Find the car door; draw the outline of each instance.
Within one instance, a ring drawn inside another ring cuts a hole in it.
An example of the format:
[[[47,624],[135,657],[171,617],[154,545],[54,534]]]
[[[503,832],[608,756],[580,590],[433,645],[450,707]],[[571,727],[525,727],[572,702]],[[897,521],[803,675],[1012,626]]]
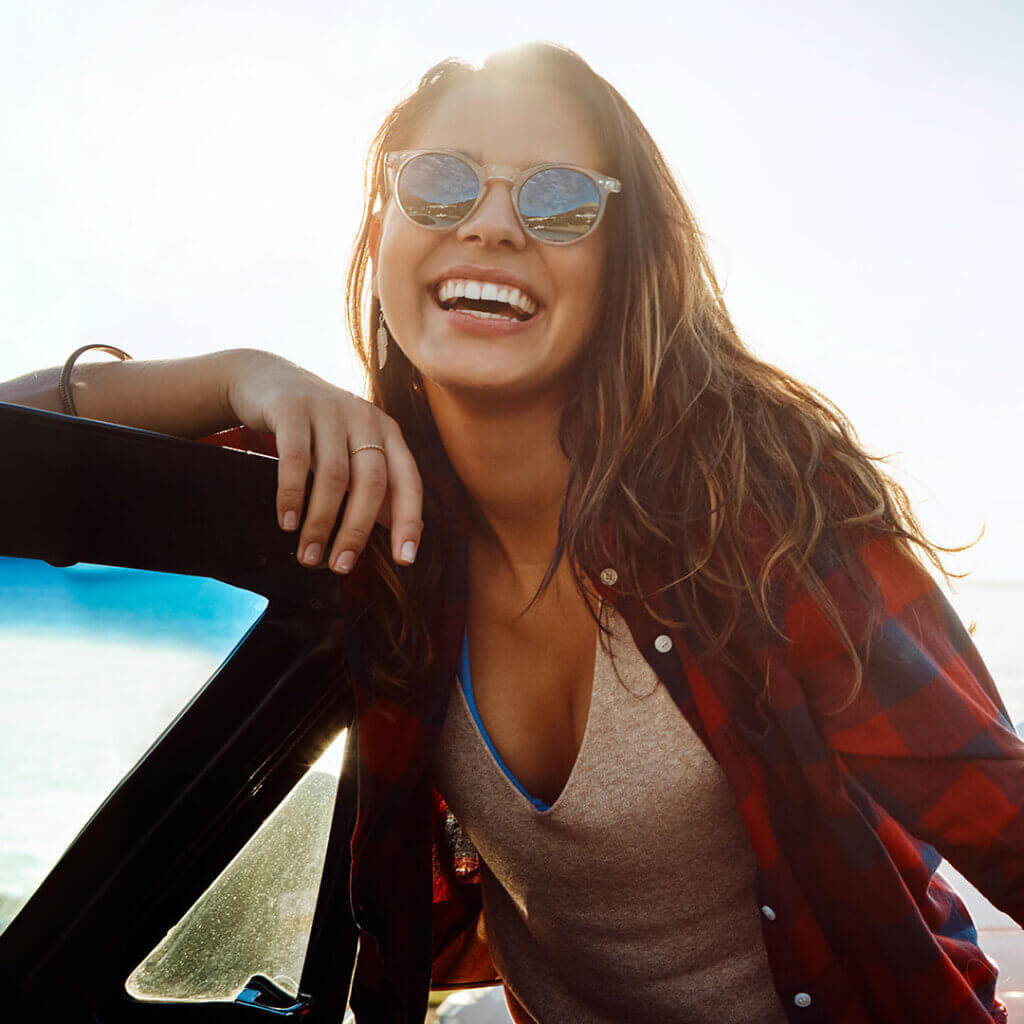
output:
[[[158,592],[171,595],[169,619],[184,604],[197,623],[217,623],[217,603],[197,618],[195,585],[260,599],[254,621],[245,622],[209,676],[188,682],[156,735],[134,737],[146,748],[97,805],[31,892],[9,899],[12,919],[0,922],[0,1020],[221,1021],[282,1018],[340,1022],[345,1014],[356,941],[348,899],[348,849],[354,814],[354,772],[345,731],[352,722],[352,701],[337,629],[337,580],[327,572],[302,569],[275,518],[276,462],[266,457],[0,403],[4,501],[0,503],[0,560],[11,572],[0,584],[8,601],[5,628],[18,656],[4,656],[5,733],[30,763],[34,722],[61,716],[64,694],[74,694],[80,713],[60,735],[85,744],[115,716],[106,688],[117,667],[105,648],[100,675],[89,681],[79,660],[67,656],[48,672],[36,671],[45,636],[19,624],[32,590],[23,580],[53,575],[93,594],[129,576],[137,594],[112,616],[119,624],[160,619],[149,607]],[[147,696],[161,684],[146,645],[133,644],[139,659],[125,691],[149,714]],[[253,949],[252,974],[235,983],[217,976],[240,949]],[[313,867],[294,863],[302,833],[318,814]],[[268,967],[267,940],[270,933],[293,954],[294,970]],[[25,829],[45,801],[26,797],[9,821]],[[313,770],[330,749],[346,761],[334,775]],[[9,700],[33,673],[36,680],[27,704]],[[298,892],[273,889],[289,878],[304,887]]]

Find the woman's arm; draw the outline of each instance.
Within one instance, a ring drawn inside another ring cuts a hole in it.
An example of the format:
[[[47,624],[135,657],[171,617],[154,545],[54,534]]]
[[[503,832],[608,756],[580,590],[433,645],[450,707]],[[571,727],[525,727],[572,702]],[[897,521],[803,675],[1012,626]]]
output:
[[[79,363],[75,364],[70,385],[79,416],[190,438],[218,432],[239,422],[228,405],[226,391],[233,374],[244,372],[247,350],[233,350],[174,360]],[[62,411],[57,389],[61,368],[57,367],[33,372],[0,385],[0,401],[58,412]]]
[[[786,602],[787,671],[796,678],[814,710],[822,735],[873,799],[909,831],[938,850],[1000,908],[1024,926],[1024,745],[1015,733],[1001,697],[973,641],[934,579],[900,544],[885,536],[861,544],[853,568],[871,596],[862,599],[847,567],[821,565],[822,580],[839,607],[844,626],[859,639],[871,615],[870,656],[858,694],[844,709],[854,665],[814,599],[791,585]]]
[[[277,506],[279,526],[288,531],[301,530],[297,551],[298,560],[311,568],[326,561],[335,572],[349,572],[368,541],[376,520],[391,528],[392,557],[401,565],[413,562],[422,530],[422,485],[418,470],[396,422],[375,406],[270,353],[245,348],[174,360],[76,364],[70,384],[79,416],[195,439],[239,425],[272,435],[279,460]],[[0,384],[0,401],[58,412],[63,411],[56,391],[60,370],[52,367]],[[328,549],[340,507],[347,492],[348,500],[328,558]],[[315,478],[308,503],[304,502],[309,471]],[[382,444],[384,451],[366,448],[350,456],[351,448]]]

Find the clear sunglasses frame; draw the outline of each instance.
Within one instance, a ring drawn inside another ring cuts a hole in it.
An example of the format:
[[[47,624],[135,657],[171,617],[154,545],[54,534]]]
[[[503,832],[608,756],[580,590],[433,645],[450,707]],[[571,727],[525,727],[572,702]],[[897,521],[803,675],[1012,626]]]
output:
[[[510,195],[515,214],[525,232],[532,238],[549,245],[571,245],[583,240],[593,233],[603,219],[609,194],[621,192],[621,181],[593,170],[569,163],[559,162],[542,163],[522,170],[509,165],[480,165],[461,152],[441,148],[424,150],[392,151],[383,154],[388,190],[396,199],[396,204],[406,218],[425,230],[452,231],[473,214],[485,196],[488,183],[493,180],[506,181],[511,187]],[[411,160],[419,156],[438,154],[448,155],[461,161],[474,171],[478,180],[478,194],[472,206],[462,218],[454,224],[445,226],[430,226],[413,219],[401,203],[396,186],[402,171]],[[598,216],[583,234],[564,241],[545,238],[535,233],[527,223],[519,207],[518,199],[522,186],[537,172],[553,168],[568,169],[581,173],[595,185],[599,196]]]

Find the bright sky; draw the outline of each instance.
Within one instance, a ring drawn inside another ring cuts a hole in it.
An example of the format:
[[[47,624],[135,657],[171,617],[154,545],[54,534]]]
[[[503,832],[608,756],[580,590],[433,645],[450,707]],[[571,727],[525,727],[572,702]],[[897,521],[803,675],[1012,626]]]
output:
[[[434,61],[453,54],[479,60],[496,48],[535,38],[553,39],[577,50],[625,95],[665,151],[709,236],[728,302],[743,336],[758,354],[818,387],[848,414],[871,452],[897,454],[897,472],[934,540],[961,545],[987,526],[980,545],[949,564],[985,578],[1024,578],[1018,416],[1024,409],[1024,363],[1019,326],[1022,214],[1021,50],[1024,9],[1012,1],[806,3],[727,0],[712,3],[543,1],[370,3],[114,0],[6,0],[0,17],[0,380],[62,361],[72,348],[94,340],[117,344],[139,358],[168,357],[243,345],[272,349],[358,392],[342,323],[340,286],[360,207],[361,167],[366,146],[385,109]]]

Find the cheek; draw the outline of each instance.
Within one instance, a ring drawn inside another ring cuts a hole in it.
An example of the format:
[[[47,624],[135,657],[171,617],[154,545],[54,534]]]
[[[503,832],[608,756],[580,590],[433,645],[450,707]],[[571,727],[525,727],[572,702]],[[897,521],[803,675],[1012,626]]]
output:
[[[566,280],[571,282],[573,315],[579,317],[583,333],[589,335],[594,325],[594,320],[599,314],[602,307],[602,298],[604,286],[604,255],[601,250],[592,254],[587,254],[587,258],[578,262],[572,269],[571,274],[567,274]]]
[[[562,265],[559,269],[559,275],[573,291],[589,299],[598,293],[604,272],[606,256],[606,248],[603,237],[585,240],[559,254],[562,258]]]
[[[396,211],[387,210],[382,225],[376,272],[376,278],[380,296],[391,303],[409,302],[411,289],[415,282],[415,270],[421,256],[424,240],[421,236],[426,233],[409,224]]]

